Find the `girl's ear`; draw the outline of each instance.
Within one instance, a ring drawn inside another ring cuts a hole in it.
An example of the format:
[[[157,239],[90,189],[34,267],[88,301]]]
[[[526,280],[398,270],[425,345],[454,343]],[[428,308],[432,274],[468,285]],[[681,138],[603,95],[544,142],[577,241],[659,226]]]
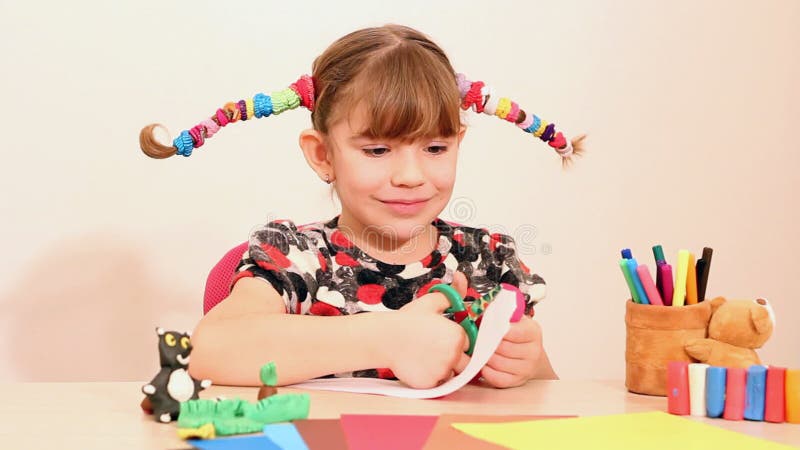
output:
[[[464,137],[467,130],[467,128],[466,127],[462,125],[459,131],[457,141],[459,147]]]
[[[321,179],[325,180],[327,174],[330,180],[335,178],[326,140],[324,135],[318,131],[313,129],[308,129],[301,132],[299,139],[299,144],[309,165],[318,175]]]

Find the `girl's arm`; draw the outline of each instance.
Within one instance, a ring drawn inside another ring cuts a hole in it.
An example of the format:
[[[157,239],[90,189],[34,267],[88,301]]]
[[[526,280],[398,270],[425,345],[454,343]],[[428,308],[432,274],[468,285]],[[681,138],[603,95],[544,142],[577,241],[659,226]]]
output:
[[[255,278],[243,278],[236,283],[229,297],[208,312],[200,321],[192,335],[193,350],[190,357],[190,373],[196,379],[212,379],[214,384],[252,386],[260,386],[259,371],[263,364],[272,361],[276,364],[279,385],[286,385],[333,373],[388,366],[382,348],[384,340],[379,337],[387,335],[382,314],[362,314],[338,317],[324,317],[286,314],[283,299],[271,285]]]
[[[413,387],[424,388],[432,387],[456,371],[461,371],[468,361],[463,352],[468,343],[462,328],[441,314],[449,305],[444,295],[438,293],[426,294],[432,298],[394,312],[358,314],[332,317],[286,314],[283,299],[269,283],[253,278],[243,278],[236,283],[229,297],[203,317],[192,335],[193,350],[190,357],[190,374],[196,379],[210,379],[217,385],[259,386],[259,373],[262,365],[270,361],[275,362],[279,385],[287,385],[329,374],[356,370],[386,367],[392,369],[399,378]]]

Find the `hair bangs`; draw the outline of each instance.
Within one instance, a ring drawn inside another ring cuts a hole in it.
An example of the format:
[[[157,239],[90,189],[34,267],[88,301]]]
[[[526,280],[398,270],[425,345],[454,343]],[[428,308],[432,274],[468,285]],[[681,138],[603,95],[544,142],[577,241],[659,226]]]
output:
[[[360,72],[348,87],[350,91],[342,97],[347,105],[342,105],[344,111],[359,111],[365,119],[363,129],[356,131],[365,137],[379,139],[393,139],[408,141],[438,137],[451,137],[457,134],[461,129],[460,97],[454,74],[441,60],[416,46],[399,45],[375,58]]]

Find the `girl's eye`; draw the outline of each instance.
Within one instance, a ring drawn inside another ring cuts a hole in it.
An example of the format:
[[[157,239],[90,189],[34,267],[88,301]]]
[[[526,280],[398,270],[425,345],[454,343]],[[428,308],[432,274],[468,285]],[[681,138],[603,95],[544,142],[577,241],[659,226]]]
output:
[[[364,153],[370,156],[376,157],[384,155],[390,150],[384,147],[378,147],[374,148],[363,148]],[[425,151],[435,155],[441,154],[447,151],[447,147],[442,145],[436,145],[425,148]]]
[[[364,153],[368,155],[369,156],[380,156],[388,152],[388,148],[380,147],[376,148],[367,148],[363,149]]]

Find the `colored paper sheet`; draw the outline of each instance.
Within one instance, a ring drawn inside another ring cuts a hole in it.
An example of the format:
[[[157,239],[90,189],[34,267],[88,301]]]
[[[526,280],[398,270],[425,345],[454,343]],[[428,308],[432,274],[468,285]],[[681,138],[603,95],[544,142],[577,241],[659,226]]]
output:
[[[563,418],[575,416],[556,416],[516,415],[512,416],[490,415],[473,415],[443,414],[439,418],[422,450],[451,450],[455,449],[484,450],[505,450],[505,448],[468,435],[453,428],[450,424],[463,422],[476,423],[501,423],[508,422]]]
[[[438,416],[390,415],[354,415],[342,414],[341,419],[341,425],[345,435],[348,448],[352,450],[372,450],[376,449],[411,450],[418,450],[425,444],[437,420]]]
[[[263,432],[273,443],[282,449],[287,450],[308,450],[308,447],[294,425],[290,423],[278,423],[276,424],[269,424],[265,426]]]
[[[193,439],[188,441],[191,445],[200,450],[282,450],[265,435],[259,433],[258,435],[218,438],[205,440]]]
[[[657,411],[642,413],[536,421],[529,421],[494,424],[453,423],[453,427],[471,435],[508,448],[521,449],[563,448],[568,449],[612,449],[631,448],[697,450],[719,449],[734,450],[787,449],[791,447],[662,412]]]
[[[310,450],[348,450],[344,434],[339,419],[308,419],[306,420],[298,420],[293,422],[294,426],[300,434]]]
[[[441,397],[456,391],[468,383],[479,372],[492,356],[510,327],[510,319],[516,308],[517,304],[515,292],[508,290],[502,290],[494,299],[484,313],[472,357],[464,371],[437,387],[429,389],[416,389],[408,387],[398,381],[367,378],[338,378],[316,379],[293,385],[291,387],[362,393],[377,394],[390,396],[410,398],[434,398]]]

